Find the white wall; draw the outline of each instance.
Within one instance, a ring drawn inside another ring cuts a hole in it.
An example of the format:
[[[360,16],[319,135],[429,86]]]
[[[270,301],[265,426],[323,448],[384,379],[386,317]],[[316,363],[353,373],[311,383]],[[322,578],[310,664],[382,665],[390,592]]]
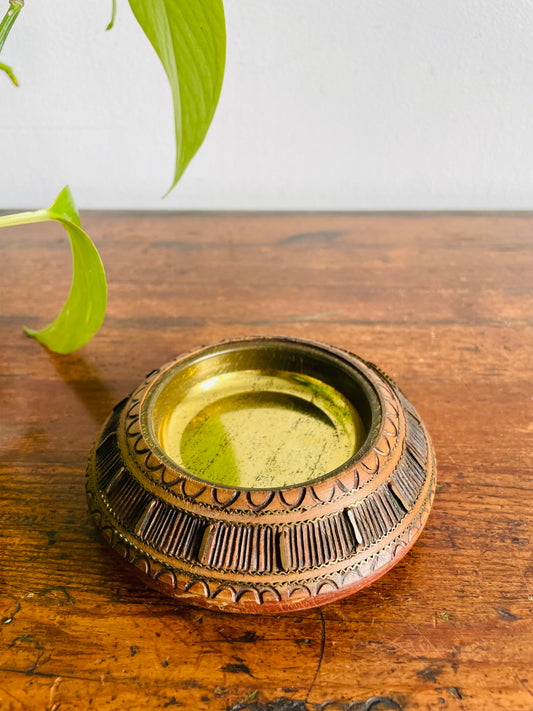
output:
[[[170,95],[161,66],[134,20],[126,0],[120,0],[115,30],[105,33],[112,1],[28,0],[0,57],[15,68],[22,85],[17,90],[0,74],[0,209],[47,205],[65,183],[69,183],[81,208],[334,209],[512,209],[533,207],[533,2],[526,0],[227,0],[228,60],[221,101],[207,139],[175,191],[162,201],[173,172],[173,137]]]

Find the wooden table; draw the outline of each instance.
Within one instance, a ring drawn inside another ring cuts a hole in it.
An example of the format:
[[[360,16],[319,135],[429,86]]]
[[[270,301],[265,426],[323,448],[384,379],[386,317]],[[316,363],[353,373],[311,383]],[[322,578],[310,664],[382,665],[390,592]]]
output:
[[[533,710],[533,525],[531,475],[533,416],[533,217],[526,215],[375,215],[153,214],[91,213],[82,222],[101,250],[109,281],[109,311],[100,333],[90,344],[71,356],[54,356],[22,333],[22,325],[41,325],[56,314],[67,293],[70,279],[68,243],[60,227],[46,225],[2,230],[0,276],[2,296],[0,367],[1,502],[0,709],[220,709],[364,711],[427,709]],[[145,588],[101,543],[88,517],[84,494],[85,462],[92,443],[111,408],[153,369],[181,352],[222,338],[247,334],[285,334],[321,340],[351,350],[375,362],[396,379],[425,420],[436,447],[440,482],[428,526],[413,551],[392,571],[365,591],[322,609],[270,618],[213,613],[174,604]]]

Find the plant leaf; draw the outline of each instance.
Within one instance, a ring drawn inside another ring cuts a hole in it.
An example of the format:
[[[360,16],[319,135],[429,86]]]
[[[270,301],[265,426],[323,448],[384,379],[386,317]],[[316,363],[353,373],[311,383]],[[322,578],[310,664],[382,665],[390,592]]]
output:
[[[136,18],[155,50],[167,74],[173,97],[176,144],[176,159],[174,179],[168,193],[174,188],[192,158],[202,144],[216,109],[222,85],[225,64],[226,40],[224,10],[222,0],[129,0],[130,6]]]
[[[6,73],[7,75],[15,86],[19,86],[19,83],[11,67],[5,64],[0,62],[0,70]]]
[[[9,7],[5,14],[0,22],[0,53],[14,24],[24,5],[24,0],[9,0]],[[19,86],[18,81],[11,67],[3,63],[0,63],[0,70],[6,73],[15,86]]]
[[[106,31],[108,31],[112,29],[113,28],[116,17],[117,7],[116,0],[112,0],[112,12],[110,21],[106,27]]]
[[[70,291],[62,311],[54,321],[41,330],[25,328],[25,332],[55,352],[66,353],[76,350],[88,342],[100,327],[104,318],[107,300],[107,289],[104,269],[98,253],[90,238],[81,228],[80,219],[70,190],[67,185],[60,193],[52,205],[47,209],[0,217],[0,227],[48,221],[56,221],[63,225],[67,232],[71,243],[73,262],[73,273]]]

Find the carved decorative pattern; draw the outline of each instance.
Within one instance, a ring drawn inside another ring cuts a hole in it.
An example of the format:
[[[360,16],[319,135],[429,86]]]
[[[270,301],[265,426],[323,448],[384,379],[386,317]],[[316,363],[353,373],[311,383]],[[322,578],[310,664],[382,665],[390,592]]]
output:
[[[208,567],[217,568],[222,568],[226,570],[253,573],[271,573],[278,570],[278,564],[276,532],[274,528],[266,526],[244,526],[228,525],[218,522],[209,526],[202,549],[199,562]]]
[[[356,541],[363,548],[367,548],[380,540],[398,525],[407,512],[407,508],[396,497],[390,484],[384,484],[365,500],[355,507],[346,509],[347,515],[353,529]]]
[[[149,555],[138,550],[111,525],[102,524],[102,516],[94,495],[88,490],[89,510],[104,539],[120,555],[146,575],[164,586],[165,592],[171,595],[175,594],[179,599],[182,593],[194,594],[197,604],[210,607],[209,602],[224,594],[228,599],[228,609],[239,609],[239,603],[254,603],[253,611],[279,612],[283,606],[268,610],[269,604],[286,602],[290,608],[290,601],[296,598],[302,601],[301,608],[319,604],[321,595],[338,592],[346,587],[351,591],[363,586],[367,578],[377,579],[406,553],[418,535],[429,512],[435,489],[436,480],[432,469],[432,480],[419,514],[411,524],[379,551],[332,575],[320,576],[305,580],[292,580],[286,584],[270,585],[258,581],[250,583],[221,582],[207,576],[196,576],[177,571]],[[245,606],[242,611],[252,611]]]
[[[281,558],[284,569],[293,571],[314,568],[349,558],[355,552],[356,542],[352,530],[345,518],[344,511],[340,513],[312,521],[297,524],[284,528],[282,537]]]

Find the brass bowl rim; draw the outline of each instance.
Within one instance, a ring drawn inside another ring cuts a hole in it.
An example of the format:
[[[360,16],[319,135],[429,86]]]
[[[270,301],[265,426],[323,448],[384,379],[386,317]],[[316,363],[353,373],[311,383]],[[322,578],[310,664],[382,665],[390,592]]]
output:
[[[249,336],[222,340],[181,355],[163,367],[147,385],[142,397],[139,412],[139,422],[141,434],[147,445],[156,457],[169,469],[178,475],[192,480],[202,485],[230,491],[257,492],[286,491],[300,489],[305,486],[312,486],[336,477],[348,470],[354,469],[357,465],[374,446],[380,435],[385,405],[381,395],[372,382],[358,365],[367,366],[364,361],[350,353],[313,340],[283,336]],[[338,467],[312,479],[308,479],[291,485],[275,487],[241,487],[222,483],[203,478],[189,471],[167,455],[161,446],[153,430],[151,414],[158,397],[169,383],[180,371],[205,359],[214,357],[244,347],[252,350],[253,346],[264,347],[266,343],[271,347],[277,345],[287,349],[292,348],[298,351],[317,354],[332,366],[340,368],[357,383],[365,397],[369,406],[371,418],[364,441],[354,454]]]

